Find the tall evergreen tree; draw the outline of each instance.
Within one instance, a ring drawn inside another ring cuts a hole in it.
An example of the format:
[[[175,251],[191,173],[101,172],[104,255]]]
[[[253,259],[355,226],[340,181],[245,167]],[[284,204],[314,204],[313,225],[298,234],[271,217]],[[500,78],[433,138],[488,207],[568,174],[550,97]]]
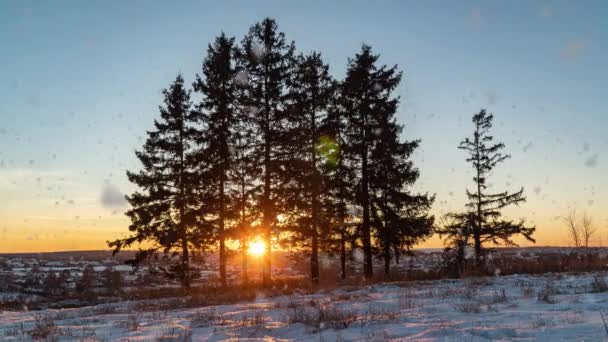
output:
[[[214,216],[212,223],[219,242],[219,258],[220,278],[222,285],[226,286],[226,266],[227,258],[226,243],[228,225],[234,217],[234,211],[229,210],[233,205],[233,188],[230,181],[230,171],[233,167],[233,160],[230,151],[234,149],[235,130],[238,118],[236,106],[237,88],[235,82],[236,70],[234,69],[233,56],[235,51],[234,38],[230,38],[222,33],[215,41],[213,45],[209,45],[202,66],[202,77],[198,75],[194,87],[195,91],[202,93],[202,100],[197,107],[196,116],[203,127],[200,138],[203,142],[202,158],[209,167],[205,175],[212,184],[207,188],[208,194],[212,199],[210,207],[210,214]]]
[[[191,109],[190,92],[185,89],[183,77],[179,75],[168,89],[164,90],[164,106],[160,106],[160,120],[155,120],[154,125],[155,129],[148,132],[148,137],[141,151],[137,151],[136,155],[142,164],[142,169],[138,172],[127,171],[128,180],[140,188],[126,198],[132,207],[126,214],[132,219],[129,229],[132,233],[129,237],[108,242],[109,246],[114,248],[114,253],[134,244],[145,243],[147,248],[139,250],[131,263],[136,264],[149,257],[158,256],[157,252],[161,250],[169,259],[178,256],[180,260],[164,270],[167,275],[180,278],[183,287],[189,287],[192,274],[190,266],[190,252],[201,247],[209,234],[198,221],[202,216],[200,192],[201,187],[199,174],[191,148],[194,137],[194,131],[191,126],[194,119]]]
[[[374,146],[380,142],[381,136],[374,133],[382,121],[393,116],[397,108],[398,98],[393,97],[391,93],[399,83],[401,78],[401,73],[397,71],[397,67],[376,66],[379,56],[373,54],[369,46],[363,45],[361,51],[349,60],[346,75],[342,85],[341,104],[347,114],[347,136],[348,146],[356,172],[357,183],[356,200],[362,211],[361,229],[360,233],[361,237],[364,257],[364,275],[366,279],[371,279],[373,272],[372,260],[371,221],[371,200],[370,178],[378,166],[369,160]]]
[[[241,48],[238,54],[236,79],[244,91],[240,99],[240,106],[248,109],[250,122],[254,125],[258,133],[254,142],[252,160],[260,165],[262,189],[258,203],[262,218],[261,226],[266,247],[264,255],[263,276],[263,282],[268,285],[271,278],[271,254],[272,236],[278,230],[277,223],[277,217],[283,196],[282,191],[282,185],[287,177],[287,171],[285,167],[286,155],[283,150],[286,128],[286,102],[288,94],[287,82],[291,72],[295,47],[293,43],[286,42],[284,33],[278,31],[278,26],[273,19],[267,18],[252,26],[241,43]]]
[[[410,193],[408,188],[415,183],[419,176],[419,172],[411,160],[411,155],[419,145],[419,140],[400,142],[400,135],[403,127],[396,123],[394,116],[395,109],[391,109],[383,116],[376,118],[376,124],[371,133],[380,138],[373,147],[370,156],[371,169],[369,185],[371,196],[372,219],[376,230],[375,239],[378,245],[377,253],[384,261],[384,268],[385,276],[389,275],[390,262],[393,258],[397,261],[404,250],[408,251],[415,244],[431,235],[434,219],[428,212],[434,200],[433,196]],[[387,96],[394,88],[387,88],[383,96]],[[397,83],[391,83],[389,87],[395,87]]]
[[[352,185],[355,181],[353,169],[348,158],[350,151],[347,142],[347,115],[341,103],[342,86],[341,82],[336,82],[327,115],[322,124],[324,134],[322,138],[323,142],[320,146],[325,156],[322,166],[324,182],[323,187],[322,210],[327,226],[327,231],[323,231],[322,238],[323,249],[330,253],[339,255],[341,268],[341,280],[346,279],[346,260],[352,256],[352,252],[356,244],[357,229],[356,218],[350,215],[354,200]]]
[[[329,74],[329,68],[323,61],[320,53],[314,52],[310,54],[298,56],[290,83],[290,103],[287,113],[287,119],[289,123],[290,133],[286,138],[289,142],[289,162],[293,180],[286,185],[291,189],[285,196],[290,199],[289,207],[296,210],[292,216],[295,226],[291,241],[306,245],[310,253],[310,274],[312,282],[316,284],[319,282],[319,272],[320,230],[324,220],[321,216],[322,190],[325,183],[324,175],[322,171],[324,159],[333,159],[335,154],[333,141],[322,135],[323,129],[322,124],[326,116],[333,88],[333,81]]]
[[[472,233],[477,267],[481,267],[482,251],[483,243],[488,242],[497,243],[502,242],[509,245],[514,245],[512,236],[520,234],[529,241],[535,241],[532,237],[536,227],[526,227],[523,221],[515,222],[501,219],[501,210],[508,206],[521,204],[525,199],[522,187],[519,191],[511,193],[507,191],[496,193],[488,193],[488,178],[491,172],[496,166],[511,156],[501,152],[506,146],[502,143],[494,143],[490,131],[492,125],[493,115],[483,110],[473,116],[474,131],[472,137],[467,137],[459,144],[458,148],[467,151],[468,155],[467,162],[471,163],[475,173],[473,178],[476,188],[472,191],[467,190],[467,196],[469,200],[466,207],[473,213],[475,222]]]

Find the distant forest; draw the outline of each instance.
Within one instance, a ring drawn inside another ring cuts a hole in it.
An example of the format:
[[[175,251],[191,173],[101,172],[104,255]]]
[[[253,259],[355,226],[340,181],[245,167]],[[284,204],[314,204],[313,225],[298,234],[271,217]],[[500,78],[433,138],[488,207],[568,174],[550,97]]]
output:
[[[222,33],[209,45],[194,83],[188,86],[180,74],[164,91],[158,117],[143,146],[136,153],[142,168],[127,172],[128,178],[138,189],[126,197],[131,206],[126,214],[131,220],[129,237],[108,242],[114,253],[144,243],[130,263],[136,264],[148,258],[166,258],[164,273],[181,281],[182,287],[188,287],[197,274],[190,262],[196,255],[213,250],[219,252],[219,278],[224,286],[227,282],[226,267],[228,256],[238,252],[242,260],[241,282],[248,283],[247,262],[249,245],[254,238],[264,241],[262,281],[267,286],[271,281],[271,249],[277,247],[305,253],[310,259],[310,278],[314,285],[319,282],[319,254],[339,257],[342,279],[347,276],[347,263],[352,262],[353,251],[361,250],[363,254],[363,274],[366,279],[373,277],[373,258],[383,260],[385,276],[389,277],[391,264],[410,252],[413,246],[437,233],[446,240],[445,259],[456,275],[463,271],[468,250],[474,250],[474,267],[483,267],[485,244],[514,244],[513,237],[520,234],[531,242],[535,227],[501,218],[501,209],[525,202],[524,190],[491,192],[488,188],[490,171],[510,156],[503,152],[505,145],[494,141],[490,133],[494,116],[482,109],[472,117],[472,134],[454,146],[467,152],[467,159],[474,171],[473,185],[467,192],[468,203],[462,210],[437,218],[429,213],[435,199],[434,194],[413,192],[412,187],[421,174],[411,160],[422,140],[407,137],[404,124],[395,118],[401,99],[394,94],[404,75],[398,67],[383,65],[379,54],[366,44],[348,60],[344,79],[334,79],[320,52],[297,53],[295,42],[289,41],[273,19],[267,18],[252,26],[238,44],[234,38]],[[239,246],[235,252],[228,246]]]

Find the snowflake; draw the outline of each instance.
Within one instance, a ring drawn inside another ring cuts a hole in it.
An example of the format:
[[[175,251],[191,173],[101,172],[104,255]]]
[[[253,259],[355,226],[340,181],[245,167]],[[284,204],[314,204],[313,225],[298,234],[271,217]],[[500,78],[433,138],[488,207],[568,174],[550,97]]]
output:
[[[259,62],[263,61],[263,60],[267,53],[267,48],[261,44],[257,43],[255,43],[252,47],[252,52],[256,60]]]
[[[383,87],[382,86],[379,82],[375,82],[373,86],[374,91],[378,92],[382,91]]]
[[[246,70],[241,70],[239,71],[238,71],[235,77],[235,82],[236,82],[238,86],[245,87],[247,87],[249,82],[249,76]]]
[[[585,166],[590,167],[588,168],[593,168],[597,166],[598,160],[598,156],[599,155],[595,154],[591,156],[585,161]]]

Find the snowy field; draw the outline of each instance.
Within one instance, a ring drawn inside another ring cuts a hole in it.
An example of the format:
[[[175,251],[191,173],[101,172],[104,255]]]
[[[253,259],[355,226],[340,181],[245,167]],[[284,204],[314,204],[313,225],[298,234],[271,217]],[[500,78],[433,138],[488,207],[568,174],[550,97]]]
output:
[[[33,312],[0,312],[0,341],[30,340],[34,337],[55,340],[106,341],[326,341],[485,341],[489,340],[554,341],[605,341],[607,337],[600,312],[608,310],[608,287],[603,273],[583,274],[552,274],[540,276],[516,275],[458,280],[381,284],[359,287],[341,287],[312,294],[298,294],[268,298],[260,293],[254,302],[231,305],[182,309],[173,309],[179,301],[174,299],[109,304],[72,309],[48,310]]]

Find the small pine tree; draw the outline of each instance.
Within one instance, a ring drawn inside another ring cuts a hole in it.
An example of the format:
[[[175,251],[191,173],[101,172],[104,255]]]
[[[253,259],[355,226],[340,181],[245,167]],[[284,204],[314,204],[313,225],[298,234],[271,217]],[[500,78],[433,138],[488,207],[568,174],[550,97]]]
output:
[[[439,235],[440,238],[444,238],[445,244],[447,245],[444,251],[444,265],[448,274],[453,277],[460,277],[465,269],[466,265],[466,248],[470,245],[471,237],[475,224],[475,218],[471,211],[467,213],[447,213],[442,219],[442,224],[435,228],[435,232]]]
[[[501,242],[510,245],[515,245],[512,236],[520,234],[529,241],[535,241],[532,237],[536,227],[526,227],[523,221],[515,222],[501,219],[501,210],[508,206],[521,204],[526,200],[523,194],[524,189],[511,193],[507,191],[496,193],[488,193],[488,176],[495,167],[511,156],[501,152],[506,146],[502,143],[493,143],[493,137],[489,134],[492,126],[493,115],[482,109],[479,113],[475,114],[472,119],[474,126],[473,136],[465,138],[458,147],[468,153],[467,162],[471,163],[475,173],[473,178],[476,188],[472,191],[467,190],[468,203],[467,207],[473,214],[474,222],[472,234],[475,251],[476,266],[481,267],[483,242],[491,242],[497,244]]]

